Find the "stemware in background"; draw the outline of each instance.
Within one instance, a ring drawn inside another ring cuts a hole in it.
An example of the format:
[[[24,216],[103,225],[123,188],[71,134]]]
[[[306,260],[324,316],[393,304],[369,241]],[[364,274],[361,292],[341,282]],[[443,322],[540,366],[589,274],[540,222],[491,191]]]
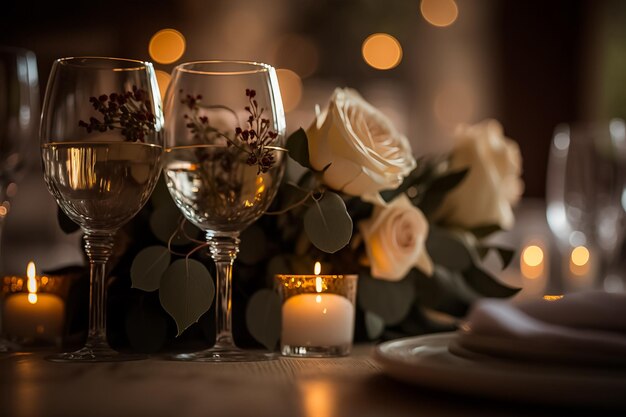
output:
[[[200,352],[176,355],[173,359],[195,361],[245,361],[273,359],[273,355],[240,350],[233,342],[231,313],[232,269],[238,250],[240,232],[265,212],[276,194],[282,178],[286,154],[281,146],[285,129],[284,113],[275,71],[272,67],[264,64],[234,61],[205,61],[183,64],[175,68],[165,99],[165,150],[163,167],[168,188],[176,204],[188,220],[205,232],[211,255],[216,265],[216,342],[212,348]]]
[[[17,191],[17,186],[25,167],[26,156],[30,146],[34,146],[36,133],[35,128],[39,113],[39,92],[37,66],[36,58],[34,53],[24,49],[9,47],[0,47],[0,277],[4,275],[4,256],[2,240],[4,224],[11,210],[10,201]],[[0,337],[0,351],[9,350],[10,344]],[[0,303],[0,324],[2,311],[2,303]]]
[[[590,275],[591,280],[588,285],[594,287],[603,287],[610,290],[622,285],[620,278],[614,274],[616,256],[621,249],[624,237],[623,221],[626,202],[626,126],[623,120],[613,119],[605,123],[582,123],[570,125],[559,125],[555,130],[550,153],[547,181],[547,219],[551,229],[557,238],[561,250],[576,264],[576,252],[570,252],[577,247],[582,258],[591,253],[591,258],[584,262],[596,266],[586,273]],[[568,271],[563,274],[564,280]]]
[[[161,132],[163,123],[160,98],[152,63],[115,58],[79,57],[58,59],[54,62],[45,94],[40,134],[42,158],[45,178],[48,188],[63,211],[80,226],[84,234],[85,249],[90,262],[90,285],[89,330],[85,347],[75,352],[53,356],[48,359],[59,361],[116,361],[138,359],[138,355],[118,353],[110,348],[106,340],[105,267],[113,249],[115,232],[139,211],[152,193],[160,172],[160,161],[163,149]]]

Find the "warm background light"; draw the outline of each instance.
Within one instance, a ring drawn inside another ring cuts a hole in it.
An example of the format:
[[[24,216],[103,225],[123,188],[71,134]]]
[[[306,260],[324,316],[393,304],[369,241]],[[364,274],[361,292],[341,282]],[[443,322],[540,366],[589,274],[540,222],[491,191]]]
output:
[[[171,75],[168,73],[164,71],[160,70],[156,70],[156,77],[161,97],[162,99],[164,96],[168,86],[171,79]]]
[[[377,33],[371,35],[364,40],[362,47],[362,55],[367,64],[379,70],[386,70],[394,68],[401,62],[402,56],[402,48],[399,41],[394,37],[388,34],[382,33]]]
[[[273,47],[272,56],[273,54],[272,63],[277,68],[284,68],[292,70],[304,79],[314,74],[318,67],[319,61],[319,53],[317,45],[311,38],[294,34],[289,34],[279,38]]]
[[[29,293],[28,296],[28,300],[30,304],[37,304],[37,293],[36,270],[34,262],[30,261],[27,266],[27,289]]]
[[[281,94],[285,112],[289,112],[295,109],[298,105],[302,96],[302,82],[300,77],[294,71],[287,69],[279,69],[276,71],[278,79]]]
[[[454,23],[458,16],[458,8],[456,2],[453,0],[422,0],[420,6],[420,10],[423,17],[426,21],[434,26],[441,27],[445,27]]]
[[[543,251],[538,245],[528,245],[522,252],[520,260],[520,269],[523,276],[530,279],[535,279],[541,276],[544,271],[544,256]]]
[[[170,64],[180,59],[185,51],[186,43],[184,36],[176,30],[172,29],[162,29],[153,35],[149,43],[149,53],[151,57],[155,62],[163,64]]]
[[[549,301],[557,301],[563,298],[565,296],[561,295],[544,295],[543,298],[544,300]]]
[[[318,260],[315,264],[314,269],[314,275],[319,275],[321,272],[321,264]]]
[[[581,276],[588,274],[590,267],[590,253],[588,249],[584,246],[576,246],[572,251],[570,257],[570,270],[574,275]]]

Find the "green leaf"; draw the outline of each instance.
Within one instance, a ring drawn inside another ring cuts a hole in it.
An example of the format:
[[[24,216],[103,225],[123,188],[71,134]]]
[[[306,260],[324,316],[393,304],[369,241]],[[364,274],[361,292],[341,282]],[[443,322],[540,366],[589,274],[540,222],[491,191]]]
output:
[[[281,329],[281,301],[279,296],[274,291],[267,289],[263,289],[256,292],[251,298],[248,303],[246,311],[246,322],[248,330],[253,337],[270,351],[275,349],[279,341]]]
[[[366,311],[364,316],[366,332],[370,340],[378,339],[383,333],[385,326],[385,322],[381,317],[376,314],[369,311]]]
[[[130,273],[133,288],[137,288],[146,291],[154,291],[159,289],[161,277],[168,267],[171,259],[171,255],[168,249],[163,246],[149,246],[140,251],[134,259],[131,266]]]
[[[469,230],[472,234],[473,234],[479,239],[485,238],[493,233],[497,232],[502,230],[500,226],[496,224],[491,224],[493,225],[487,225],[477,226]]]
[[[473,267],[463,272],[463,277],[465,278],[465,282],[473,289],[480,294],[486,297],[494,297],[501,298],[513,296],[520,291],[520,288],[515,288],[509,287],[499,282],[489,274],[476,266]]]
[[[325,252],[330,253],[336,252],[348,244],[352,235],[352,220],[347,211],[346,206],[343,200],[338,194],[331,192],[326,192],[321,199],[309,207],[306,212],[304,218],[304,227],[308,237],[317,248]]]
[[[470,169],[464,169],[459,171],[450,172],[442,176],[435,178],[430,184],[426,191],[421,195],[418,206],[424,213],[427,216],[435,212],[439,208],[445,197],[450,191],[461,183],[468,173]]]
[[[469,268],[473,263],[473,259],[472,252],[458,236],[442,228],[431,224],[429,229],[429,233],[426,242],[426,248],[434,263],[441,265],[451,270],[463,270]]]
[[[160,285],[159,295],[162,306],[176,322],[179,335],[192,324],[196,322],[212,305],[215,294],[215,286],[208,270],[202,263],[192,259],[179,259],[171,264],[163,275]]]
[[[291,183],[283,183],[280,187],[278,196],[280,200],[280,210],[284,210],[294,205],[299,202],[303,201],[309,193],[309,191]]]
[[[308,139],[305,131],[301,128],[297,130],[289,136],[286,142],[286,147],[288,151],[291,158],[297,162],[302,166],[306,168],[312,169],[309,158]]]
[[[156,208],[152,213],[149,220],[150,228],[154,235],[162,242],[167,244],[171,236],[177,229],[182,219],[180,212],[173,203],[167,204]],[[183,229],[187,234],[193,238],[198,237],[199,229],[186,220]],[[182,234],[178,232],[172,240],[172,244],[178,246],[188,244],[192,242]]]
[[[63,212],[61,208],[57,206],[57,217],[58,223],[62,231],[67,234],[70,234],[80,230],[80,226],[72,220]]]
[[[398,323],[404,319],[409,312],[415,296],[415,290],[412,279],[406,278],[400,281],[393,282],[376,279],[364,274],[360,274],[358,288],[358,304],[365,310],[375,314],[381,318],[388,325],[393,325]]]

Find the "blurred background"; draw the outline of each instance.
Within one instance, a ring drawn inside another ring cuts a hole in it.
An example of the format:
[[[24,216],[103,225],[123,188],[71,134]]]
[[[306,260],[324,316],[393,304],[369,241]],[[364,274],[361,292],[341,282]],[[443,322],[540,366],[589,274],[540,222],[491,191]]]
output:
[[[615,0],[596,1],[572,0],[477,1],[465,0],[261,0],[129,0],[45,2],[36,6],[28,1],[3,1],[0,17],[0,44],[31,49],[37,56],[41,97],[54,59],[69,56],[112,56],[154,61],[161,88],[166,88],[170,72],[179,62],[209,59],[240,59],[266,62],[277,67],[289,131],[311,124],[316,103],[323,107],[335,86],[358,88],[365,98],[389,115],[411,141],[416,154],[444,152],[452,145],[452,134],[458,123],[473,123],[492,117],[502,121],[506,135],[518,141],[523,154],[526,206],[537,207],[540,213],[539,236],[546,233],[544,198],[548,157],[554,130],[558,123],[626,116],[626,3]],[[77,234],[65,235],[57,228],[56,205],[45,188],[41,172],[37,140],[34,136],[28,171],[19,183],[7,218],[3,249],[4,271],[22,272],[28,260],[33,259],[45,270],[83,261]],[[529,238],[518,236],[514,244],[526,245]]]

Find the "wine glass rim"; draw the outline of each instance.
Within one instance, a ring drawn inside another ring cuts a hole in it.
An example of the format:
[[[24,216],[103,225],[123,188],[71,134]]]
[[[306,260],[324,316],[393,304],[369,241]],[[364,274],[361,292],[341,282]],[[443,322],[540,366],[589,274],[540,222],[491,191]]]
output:
[[[177,66],[175,69],[177,71],[195,74],[210,75],[242,75],[266,72],[273,70],[271,65],[255,61],[235,60],[201,60],[199,61],[186,62]],[[210,69],[204,70],[190,68],[199,65],[214,66],[223,65],[225,64],[233,64],[249,68],[240,70],[228,70]]]
[[[90,67],[86,64],[89,62],[98,63],[96,62],[109,63],[120,63],[120,66],[110,65],[100,67],[96,66],[90,66],[93,68],[110,69],[116,71],[126,71],[141,70],[147,67],[152,67],[151,62],[132,59],[112,57],[92,56],[74,56],[70,57],[65,57],[56,59],[55,64],[77,67]],[[128,64],[124,67],[122,63]]]

